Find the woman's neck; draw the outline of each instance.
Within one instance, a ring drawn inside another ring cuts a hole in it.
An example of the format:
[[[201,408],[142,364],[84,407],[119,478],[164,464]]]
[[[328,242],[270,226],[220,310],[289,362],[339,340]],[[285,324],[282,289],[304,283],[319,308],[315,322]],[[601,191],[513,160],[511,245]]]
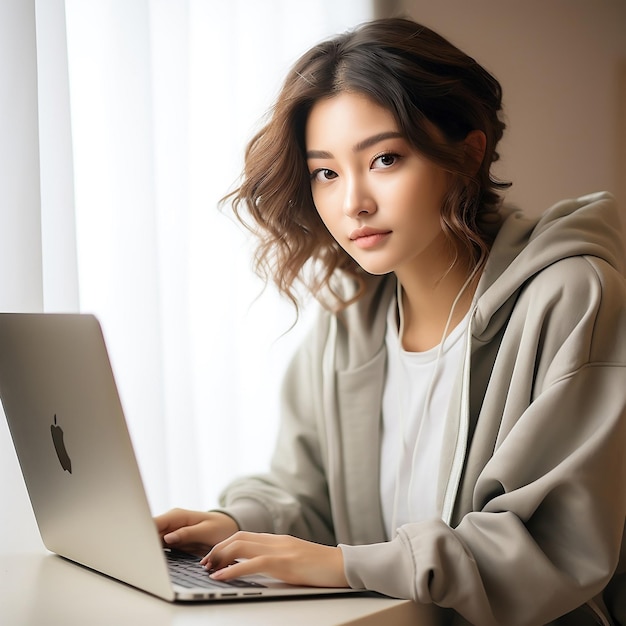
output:
[[[473,272],[468,263],[459,259],[451,268],[439,273],[430,269],[426,271],[396,273],[402,289],[402,309],[403,321],[401,342],[405,351],[422,352],[439,345],[445,337],[443,333],[449,334],[461,321],[469,310],[479,278],[479,272]]]

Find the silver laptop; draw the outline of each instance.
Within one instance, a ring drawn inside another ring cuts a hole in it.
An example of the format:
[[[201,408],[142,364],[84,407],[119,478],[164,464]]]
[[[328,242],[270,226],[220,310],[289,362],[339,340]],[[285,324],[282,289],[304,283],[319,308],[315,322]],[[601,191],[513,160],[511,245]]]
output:
[[[353,590],[293,586],[262,576],[243,578],[231,584],[212,581],[194,556],[173,554],[162,547],[149,507],[129,435],[100,324],[94,316],[83,314],[46,314],[0,313],[0,396],[43,543],[52,552],[118,580],[170,601],[218,600],[347,593]],[[192,573],[175,583],[169,561],[175,561],[175,568],[188,566]],[[192,580],[198,573],[200,582]]]

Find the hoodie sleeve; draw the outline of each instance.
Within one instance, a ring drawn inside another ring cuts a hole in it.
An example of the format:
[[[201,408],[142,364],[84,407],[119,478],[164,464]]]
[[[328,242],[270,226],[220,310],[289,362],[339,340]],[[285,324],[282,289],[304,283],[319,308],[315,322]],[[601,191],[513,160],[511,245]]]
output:
[[[465,511],[453,527],[436,520],[403,526],[390,543],[365,546],[342,546],[347,576],[351,585],[454,609],[472,624],[509,626],[548,623],[586,603],[605,589],[618,565],[626,515],[626,297],[623,276],[595,257],[574,257],[555,263],[536,276],[520,293],[489,382],[472,444],[489,449],[473,486],[471,510]]]

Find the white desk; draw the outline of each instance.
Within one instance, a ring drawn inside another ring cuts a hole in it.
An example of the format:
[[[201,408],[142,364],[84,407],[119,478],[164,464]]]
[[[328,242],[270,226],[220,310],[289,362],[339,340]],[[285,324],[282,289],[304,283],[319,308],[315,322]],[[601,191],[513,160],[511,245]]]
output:
[[[375,596],[353,596],[312,599],[264,600],[257,601],[208,603],[191,605],[171,604],[47,553],[0,553],[0,624],[5,626],[211,626],[289,626],[293,624],[300,626],[379,626],[433,626],[441,622],[434,607],[418,606],[410,602]]]

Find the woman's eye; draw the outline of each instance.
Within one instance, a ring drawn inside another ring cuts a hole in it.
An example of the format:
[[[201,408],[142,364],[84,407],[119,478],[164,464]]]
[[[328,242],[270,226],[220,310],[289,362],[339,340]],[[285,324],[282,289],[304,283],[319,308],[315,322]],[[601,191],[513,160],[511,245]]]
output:
[[[325,168],[319,168],[321,169],[314,170],[311,174],[311,180],[318,181],[327,181],[336,178],[337,174],[332,170]]]
[[[390,167],[396,163],[399,157],[399,155],[391,153],[385,153],[375,158],[372,164],[372,169],[381,169]]]

